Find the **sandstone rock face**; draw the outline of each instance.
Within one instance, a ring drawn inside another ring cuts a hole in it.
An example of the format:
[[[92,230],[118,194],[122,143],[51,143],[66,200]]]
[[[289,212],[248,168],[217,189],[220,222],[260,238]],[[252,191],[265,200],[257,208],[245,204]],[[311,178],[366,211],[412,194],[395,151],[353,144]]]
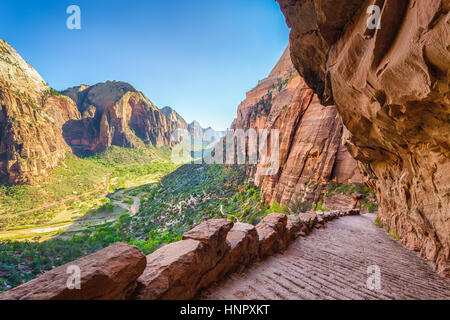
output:
[[[295,215],[290,215],[287,217],[286,232],[286,238],[285,243],[289,243],[299,236],[302,229],[303,223],[299,216]]]
[[[300,213],[299,216],[300,220],[305,224],[311,226],[317,223],[317,215],[313,212],[310,211],[305,213]]]
[[[450,65],[449,0],[413,1],[402,0],[368,1],[345,0],[340,2],[319,0],[278,0],[288,25],[292,29],[290,39],[293,63],[305,80],[319,95],[323,104],[335,104],[346,128],[344,135],[352,156],[357,159],[367,184],[376,192],[381,207],[380,218],[390,231],[398,235],[404,244],[420,253],[435,264],[443,274],[450,275],[450,130],[449,69]],[[375,3],[381,10],[380,29],[369,29],[367,21],[371,18],[366,9]]]
[[[52,96],[50,89],[35,70],[25,62],[13,48],[3,40],[0,40],[0,183],[20,184],[29,183],[49,174],[51,169],[55,168],[70,150],[62,135],[63,124],[67,121],[81,119],[80,115],[74,103],[69,99],[58,95]]]
[[[229,265],[232,266],[227,272],[232,270],[233,267],[240,266],[238,267],[246,266],[258,258],[259,240],[258,234],[256,228],[250,224],[240,223],[236,223],[233,227],[228,234],[226,239],[230,246],[230,261]]]
[[[233,225],[232,221],[223,219],[221,220],[210,220],[200,225],[183,235],[183,241],[167,245],[147,257],[147,268],[138,280],[139,284],[136,294],[136,298],[140,300],[151,300],[160,299],[164,300],[181,299],[188,299],[194,297],[198,290],[202,287],[217,279],[211,276],[211,272],[228,252],[230,247],[226,240],[227,235]]]
[[[268,202],[276,201],[286,206],[295,201],[308,202],[317,202],[325,192],[327,181],[336,181],[340,183],[363,183],[355,161],[344,147],[342,138],[343,128],[342,122],[335,107],[326,107],[322,105],[317,97],[295,70],[290,57],[290,48],[288,47],[278,63],[267,78],[259,82],[258,86],[247,93],[247,99],[241,103],[238,109],[238,116],[232,129],[257,129],[280,130],[280,152],[279,156],[280,168],[276,175],[266,176],[261,173],[265,168],[264,164],[260,164],[256,170],[255,179],[256,184],[262,187],[264,200]]]
[[[219,261],[209,258],[205,246],[202,242],[194,240],[185,240],[180,242],[167,245],[147,257],[147,267],[143,274],[138,280],[138,285],[135,299],[139,300],[178,299],[187,299],[195,294],[194,290],[202,274],[206,268],[211,268]]]
[[[256,227],[257,232],[259,237],[260,247],[259,256],[263,258],[281,250],[285,248],[285,239],[284,235],[286,231],[287,220],[287,216],[283,214],[279,213],[272,213],[263,219]]]
[[[171,122],[173,126],[174,126],[181,129],[186,129],[188,128],[188,124],[186,122],[176,111],[171,108],[167,106],[163,108],[162,107],[161,111]]]
[[[121,82],[106,82],[91,87],[85,85],[65,90],[63,96],[50,88],[33,68],[25,62],[15,50],[4,41],[0,39],[0,183],[21,184],[37,182],[46,176],[65,159],[65,155],[69,152],[86,155],[105,150],[108,146],[137,147],[147,143],[157,147],[173,145],[172,133],[178,128],[187,128],[184,120],[177,114],[177,119],[167,117],[140,92],[127,83]]]
[[[196,227],[183,235],[183,240],[188,240],[188,239],[201,241],[203,243],[212,248],[216,248],[223,253],[227,246],[225,241],[228,233],[233,226],[233,222],[229,220],[225,219],[219,219],[217,220],[209,220]]]
[[[173,144],[172,133],[180,126],[184,129],[185,121],[177,114],[169,113],[169,118],[151,102],[143,93],[138,91],[128,83],[111,81],[100,83],[91,87],[83,86],[68,89],[62,93],[75,101],[82,116],[82,120],[69,122],[64,126],[64,136],[76,153],[90,153],[102,151],[112,145],[124,147],[137,147],[143,143],[159,147]]]
[[[332,212],[304,213],[298,216],[289,216],[279,213],[268,214],[256,227],[248,224],[237,223],[224,219],[206,221],[184,235],[183,240],[165,246],[146,257],[140,251],[137,247],[117,243],[94,254],[87,256],[46,273],[35,279],[0,296],[0,300],[90,300],[111,299],[166,300],[194,299],[204,289],[221,280],[229,273],[241,270],[255,261],[285,250],[296,237],[309,235],[313,228],[323,227],[326,222],[343,216],[360,214],[358,209]],[[74,265],[80,272],[80,285],[78,290],[70,289],[68,285],[77,285],[70,276],[74,276]]]
[[[136,247],[118,243],[96,253],[59,267],[48,272],[36,279],[0,295],[0,300],[105,300],[126,299],[134,290],[136,286],[136,280],[143,271],[145,267],[145,255]],[[74,274],[70,266],[79,267],[81,279],[80,289],[69,289],[67,285],[69,277]]]

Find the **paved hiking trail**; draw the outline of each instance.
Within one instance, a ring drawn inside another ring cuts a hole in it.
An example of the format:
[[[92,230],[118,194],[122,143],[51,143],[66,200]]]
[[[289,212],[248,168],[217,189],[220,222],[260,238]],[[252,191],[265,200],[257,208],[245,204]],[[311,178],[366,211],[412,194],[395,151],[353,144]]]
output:
[[[273,299],[277,300],[290,299],[444,299],[450,299],[450,279],[446,279],[437,274],[428,262],[393,239],[382,229],[375,226],[373,222],[375,215],[363,215],[361,216],[350,216],[334,220],[326,224],[326,228],[313,231],[308,237],[298,239],[282,254],[278,254],[248,268],[241,273],[232,274],[221,282],[203,292],[200,299],[252,300],[257,299]],[[368,267],[378,265],[381,273],[381,290],[369,290],[367,284],[369,276]]]

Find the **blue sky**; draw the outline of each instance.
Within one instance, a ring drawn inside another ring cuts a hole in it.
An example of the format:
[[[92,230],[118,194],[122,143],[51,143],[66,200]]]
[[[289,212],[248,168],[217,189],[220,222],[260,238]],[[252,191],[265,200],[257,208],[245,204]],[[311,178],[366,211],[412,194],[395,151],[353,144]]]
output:
[[[0,37],[10,43],[41,75],[54,88],[60,90],[81,84],[93,84],[110,80],[126,81],[145,93],[158,107],[171,106],[188,121],[197,120],[205,127],[210,126],[221,130],[227,128],[235,117],[238,104],[245,98],[245,93],[254,87],[259,80],[267,76],[282,54],[288,43],[288,30],[276,0],[125,0],[39,0],[2,0],[0,4]],[[72,3],[81,7],[82,30],[67,30],[66,21],[69,16],[65,11]]]

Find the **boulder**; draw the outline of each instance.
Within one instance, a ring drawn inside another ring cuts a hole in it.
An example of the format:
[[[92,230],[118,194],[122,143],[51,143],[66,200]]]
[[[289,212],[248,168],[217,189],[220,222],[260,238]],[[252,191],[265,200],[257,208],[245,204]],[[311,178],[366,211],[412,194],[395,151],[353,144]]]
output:
[[[300,220],[310,228],[311,228],[317,223],[318,219],[317,215],[314,212],[310,211],[305,213],[300,213],[299,216]]]
[[[222,253],[218,253],[219,255],[223,255],[223,251],[226,247],[226,238],[229,231],[233,228],[233,223],[231,220],[223,219],[212,219],[204,222],[188,232],[183,235],[183,240],[197,240],[203,243],[211,248],[217,248],[217,250],[222,250]]]
[[[259,241],[258,234],[255,227],[249,224],[241,223],[236,223],[228,234],[226,240],[230,248],[223,259],[211,270],[203,276],[197,288],[199,290],[208,286],[212,283],[222,279],[227,274],[241,269],[250,264],[258,258],[259,250]]]
[[[347,213],[347,215],[353,216],[358,215],[360,215],[360,210],[358,209],[351,209],[353,210],[348,210]]]
[[[0,300],[101,300],[126,299],[136,286],[136,279],[141,275],[145,268],[145,256],[137,247],[126,245],[122,243],[117,243],[96,253],[90,255],[54,269],[27,283],[0,295]],[[68,284],[69,278],[75,274],[71,271],[73,267],[80,269],[80,289],[69,289]]]
[[[316,228],[318,225],[322,226],[324,225],[326,221],[324,217],[322,216],[318,216],[316,226],[315,224]]]
[[[297,215],[290,215],[287,217],[286,232],[286,237],[285,241],[286,243],[286,247],[292,241],[296,239],[300,234],[304,225],[299,216]]]
[[[236,223],[233,227],[228,234],[226,239],[230,246],[230,256],[232,256],[231,262],[232,261],[231,265],[248,265],[252,262],[257,259],[258,255],[259,247],[259,239],[258,234],[256,229],[253,225],[242,223]]]
[[[256,227],[259,239],[259,254],[260,258],[263,258],[284,249],[285,245],[285,241],[284,239],[286,230],[287,220],[287,216],[283,214],[279,213],[271,213],[262,220]]]
[[[233,222],[225,219],[219,220],[208,220],[183,235],[183,240],[178,242],[167,245],[147,257],[147,266],[143,274],[138,280],[138,286],[134,298],[141,300],[168,300],[191,299],[197,294],[198,290],[216,280],[210,273],[229,252],[230,246],[226,240],[227,234],[233,226]]]
[[[308,184],[311,180],[328,182],[333,180],[340,183],[355,182],[362,182],[356,162],[344,146],[342,132],[343,128],[342,121],[337,114],[337,110],[334,106],[327,107],[321,104],[318,98],[294,68],[291,58],[291,53],[289,45],[277,64],[267,78],[260,81],[257,86],[247,93],[246,99],[239,105],[236,120],[232,125],[232,129],[256,129],[279,130],[280,134],[279,157],[280,164],[277,174],[270,175],[266,174],[267,169],[266,165],[270,159],[264,155],[256,168],[254,178],[257,185],[261,186],[262,197],[265,202],[270,203],[276,201],[282,205],[289,205],[298,200],[300,193],[305,195],[301,200],[307,202],[317,202],[324,192],[324,186]]]

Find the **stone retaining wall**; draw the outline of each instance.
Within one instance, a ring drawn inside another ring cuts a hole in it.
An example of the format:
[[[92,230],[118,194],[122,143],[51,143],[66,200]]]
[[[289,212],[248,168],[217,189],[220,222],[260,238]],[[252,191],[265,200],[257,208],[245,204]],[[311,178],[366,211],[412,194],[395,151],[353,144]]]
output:
[[[239,271],[256,261],[286,249],[293,240],[300,236],[306,236],[315,228],[322,228],[327,221],[347,215],[359,215],[359,210],[347,210],[349,211],[319,212],[310,212],[287,216],[279,213],[273,213],[264,218],[256,227],[248,224],[237,223],[224,219],[206,221],[185,234],[182,241],[166,245],[146,257],[137,247],[118,243],[98,252],[52,270],[25,284],[0,295],[0,300],[91,300],[120,299],[155,300],[193,299],[203,289],[220,280],[229,273]],[[68,284],[76,285],[73,266],[80,269],[79,289],[69,289]]]

